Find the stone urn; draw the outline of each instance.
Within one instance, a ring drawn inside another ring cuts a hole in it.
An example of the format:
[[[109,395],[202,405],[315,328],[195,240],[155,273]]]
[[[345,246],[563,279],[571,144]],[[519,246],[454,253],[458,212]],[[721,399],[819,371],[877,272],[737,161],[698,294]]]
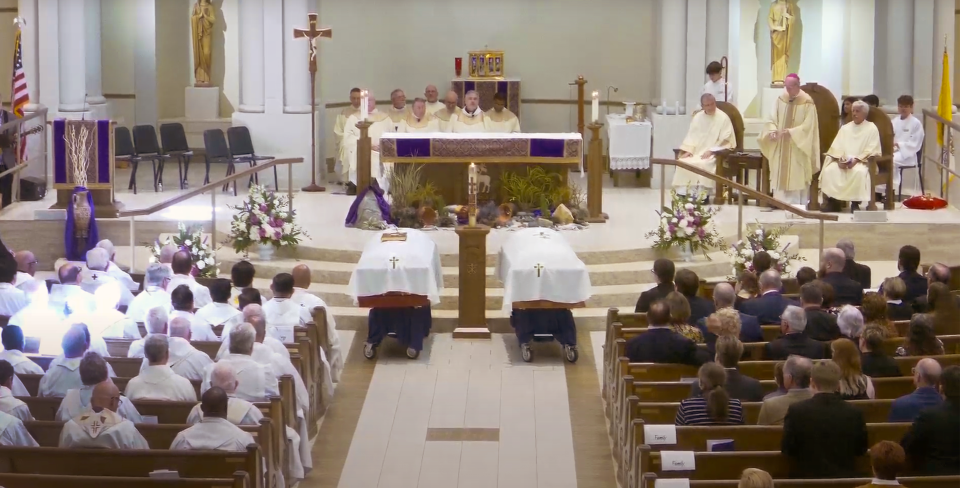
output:
[[[92,210],[88,202],[88,191],[78,191],[73,194],[73,198],[74,232],[74,236],[80,244],[78,248],[83,249],[88,238],[92,213]]]

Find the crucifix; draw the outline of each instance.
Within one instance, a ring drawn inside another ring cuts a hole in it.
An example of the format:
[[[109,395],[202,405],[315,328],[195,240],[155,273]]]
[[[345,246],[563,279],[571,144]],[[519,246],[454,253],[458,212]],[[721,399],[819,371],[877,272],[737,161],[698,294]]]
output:
[[[317,29],[318,15],[315,13],[308,13],[309,25],[308,29],[295,28],[293,34],[295,39],[306,38],[309,43],[309,67],[311,83],[311,165],[312,169],[311,178],[311,184],[301,189],[305,192],[322,192],[326,189],[316,183],[317,168],[316,153],[316,93],[317,53],[316,39],[321,37],[332,38],[332,29],[328,28],[324,29]]]
[[[396,269],[396,265],[399,260],[400,259],[395,256],[389,260],[392,264],[392,269]]]
[[[537,270],[537,277],[540,278],[541,276],[541,272],[544,268],[544,266],[542,264],[538,263],[533,267]]]

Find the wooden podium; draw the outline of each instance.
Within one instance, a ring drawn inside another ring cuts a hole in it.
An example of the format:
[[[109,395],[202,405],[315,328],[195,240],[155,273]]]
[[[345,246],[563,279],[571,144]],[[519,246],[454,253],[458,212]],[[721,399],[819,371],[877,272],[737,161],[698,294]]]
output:
[[[53,187],[57,195],[57,201],[49,208],[54,209],[65,209],[72,204],[72,196],[74,189],[82,183],[76,181],[75,168],[76,160],[69,149],[68,136],[74,130],[86,129],[88,135],[84,147],[89,162],[86,173],[86,182],[83,186],[88,189],[92,196],[95,208],[94,218],[116,218],[121,205],[114,198],[114,178],[115,172],[114,135],[115,121],[107,120],[72,120],[58,119],[51,122],[52,134],[54,176]]]
[[[453,331],[453,338],[490,338],[490,332],[487,326],[486,315],[486,238],[490,231],[490,227],[479,225],[474,227],[464,226],[457,227],[455,231],[459,237],[459,274],[458,321],[459,327]]]

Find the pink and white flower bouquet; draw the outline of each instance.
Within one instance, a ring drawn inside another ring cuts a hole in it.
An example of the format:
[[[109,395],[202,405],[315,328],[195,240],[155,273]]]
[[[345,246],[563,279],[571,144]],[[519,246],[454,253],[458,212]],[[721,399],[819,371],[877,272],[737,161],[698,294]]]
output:
[[[671,201],[670,205],[657,212],[660,217],[660,225],[654,230],[647,233],[646,237],[655,239],[653,247],[657,249],[666,250],[672,247],[680,247],[687,255],[699,252],[709,259],[707,251],[723,244],[718,236],[713,218],[720,209],[702,203],[707,196],[706,192],[688,186],[686,195],[678,194],[675,190],[671,190]]]
[[[272,246],[276,248],[284,246],[297,246],[306,234],[295,222],[296,212],[290,208],[290,203],[285,195],[278,195],[272,191],[268,191],[262,186],[256,185],[250,188],[248,198],[240,205],[230,207],[238,212],[233,217],[229,239],[235,252],[243,252],[255,245]]]
[[[746,238],[729,247],[726,252],[733,260],[733,276],[737,278],[744,270],[754,272],[752,261],[756,253],[764,251],[770,255],[774,268],[782,274],[786,274],[790,271],[789,266],[791,261],[804,261],[805,259],[797,253],[789,252],[790,244],[780,245],[780,238],[790,229],[790,225],[782,226],[771,229],[766,229],[758,223],[755,229],[747,233]]]
[[[208,238],[202,235],[202,226],[198,225],[187,226],[181,221],[178,225],[178,231],[176,235],[168,236],[166,240],[162,242],[158,239],[152,246],[148,246],[151,252],[150,263],[158,263],[162,247],[172,244],[182,251],[189,253],[193,262],[193,266],[191,270],[191,275],[197,277],[214,278],[220,275],[216,260],[216,252],[208,242]]]

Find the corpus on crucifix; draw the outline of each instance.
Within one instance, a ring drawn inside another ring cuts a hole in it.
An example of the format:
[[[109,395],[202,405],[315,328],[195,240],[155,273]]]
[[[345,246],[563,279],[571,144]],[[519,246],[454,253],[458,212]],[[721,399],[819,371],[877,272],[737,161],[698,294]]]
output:
[[[316,179],[317,170],[316,153],[316,86],[317,60],[317,52],[316,39],[321,37],[332,38],[332,29],[328,28],[324,29],[318,29],[317,25],[319,16],[315,13],[308,14],[309,28],[307,29],[295,28],[293,34],[295,39],[306,38],[309,43],[309,67],[311,83],[311,184],[303,188],[302,191],[309,192],[321,192],[326,189],[316,184]]]

